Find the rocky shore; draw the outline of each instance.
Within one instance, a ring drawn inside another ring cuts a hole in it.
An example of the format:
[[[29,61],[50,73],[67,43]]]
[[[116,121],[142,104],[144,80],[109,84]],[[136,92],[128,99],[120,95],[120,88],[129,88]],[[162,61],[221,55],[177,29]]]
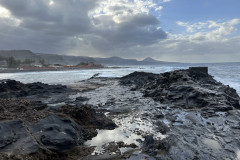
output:
[[[78,159],[88,155],[93,151],[93,147],[89,147],[83,146],[83,143],[97,135],[97,129],[113,129],[117,126],[102,113],[98,113],[89,106],[83,105],[57,105],[51,108],[51,104],[56,104],[60,102],[66,102],[68,98],[62,98],[71,94],[76,93],[76,91],[61,85],[49,85],[41,83],[22,84],[22,83],[12,80],[3,80],[0,84],[0,155],[0,159],[24,159],[34,160],[39,159]]]
[[[78,160],[85,159],[98,160],[117,159],[122,160],[149,159],[153,160],[172,159],[176,160],[211,159],[240,159],[240,111],[239,96],[234,89],[224,85],[206,73],[189,70],[179,70],[160,74],[156,74],[140,72],[135,72],[121,78],[99,78],[95,76],[90,79],[66,86],[60,85],[50,85],[39,83],[23,84],[13,80],[0,80],[0,156],[2,160],[29,159],[55,159]]]

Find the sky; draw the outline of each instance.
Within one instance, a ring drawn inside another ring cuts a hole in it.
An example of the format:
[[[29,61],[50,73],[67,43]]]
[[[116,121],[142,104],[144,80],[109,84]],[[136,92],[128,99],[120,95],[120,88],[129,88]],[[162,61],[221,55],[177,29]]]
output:
[[[27,49],[37,53],[48,53],[79,56],[104,57],[118,56],[124,58],[134,58],[139,60],[150,57],[163,61],[197,63],[206,62],[240,62],[240,0],[0,0],[0,50],[19,49]]]

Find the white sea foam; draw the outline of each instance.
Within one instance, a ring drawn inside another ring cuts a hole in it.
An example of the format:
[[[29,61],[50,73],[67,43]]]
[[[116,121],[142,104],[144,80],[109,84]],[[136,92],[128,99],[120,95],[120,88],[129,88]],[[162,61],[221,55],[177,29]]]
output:
[[[180,69],[185,69],[191,66],[209,66],[209,73],[214,76],[215,79],[221,82],[226,85],[230,86],[237,90],[238,94],[240,94],[240,63],[231,63],[229,64],[200,64],[196,65],[192,64],[191,65],[187,64],[177,64],[157,66],[133,66],[121,68],[96,69],[90,70],[83,70],[61,71],[35,72],[11,73],[0,73],[0,79],[12,79],[20,81],[24,83],[39,82],[47,83],[52,84],[69,84],[77,82],[89,78],[96,73],[100,73],[99,77],[120,77],[131,73],[135,71],[140,71],[156,73],[161,73],[175,70]]]

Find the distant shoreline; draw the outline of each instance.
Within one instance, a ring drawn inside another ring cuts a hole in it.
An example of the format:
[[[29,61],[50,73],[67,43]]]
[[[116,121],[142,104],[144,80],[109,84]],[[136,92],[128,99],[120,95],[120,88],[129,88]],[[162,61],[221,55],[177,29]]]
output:
[[[81,70],[96,69],[101,69],[112,68],[110,67],[83,67],[79,68],[58,68],[42,69],[27,69],[23,70],[19,69],[5,69],[1,70],[0,68],[0,73],[14,73],[29,72],[38,72],[53,71],[68,71]]]
[[[48,71],[46,72],[51,71],[71,71],[84,70],[99,69],[113,69],[124,68],[128,68],[130,67],[125,67],[119,66],[109,67],[106,66],[102,67],[83,67],[79,68],[81,67],[77,68],[59,68],[43,69],[30,69],[26,70],[28,69],[23,70],[17,69],[3,69],[2,71],[0,67],[0,74],[3,73],[16,73],[31,72],[44,72]]]

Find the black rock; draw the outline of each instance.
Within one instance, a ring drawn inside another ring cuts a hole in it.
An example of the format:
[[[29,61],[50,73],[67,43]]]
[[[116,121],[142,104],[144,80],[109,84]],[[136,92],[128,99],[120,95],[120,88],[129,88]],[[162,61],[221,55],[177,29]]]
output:
[[[168,133],[166,132],[170,131],[169,127],[164,123],[160,121],[157,121],[156,126],[158,131],[163,134]]]
[[[168,152],[172,146],[174,146],[176,142],[176,140],[175,136],[171,135],[168,136],[168,137],[158,141],[155,141],[155,145],[154,143],[156,149],[162,150],[166,152]]]
[[[162,112],[158,112],[158,113],[154,115],[157,119],[161,119],[164,118],[164,114]]]
[[[147,136],[146,136],[144,141],[143,144],[144,146],[148,146],[153,144],[154,142],[153,136],[149,135]]]
[[[1,80],[0,83],[0,98],[14,98],[31,96],[35,95],[40,97],[45,96],[45,97],[50,95],[52,94],[56,94],[74,92],[74,90],[72,89],[70,89],[63,85],[50,85],[39,82],[24,84],[20,82],[14,80],[10,80],[6,79],[8,80]]]
[[[131,86],[135,89],[139,89],[143,92],[145,97],[152,97],[154,100],[159,101],[164,104],[167,104],[171,106],[178,106],[182,108],[188,109],[197,108],[214,108],[215,111],[228,111],[234,108],[240,108],[239,101],[240,99],[235,89],[226,86],[221,83],[214,80],[212,76],[201,72],[197,72],[192,70],[179,70],[175,71],[164,73],[158,75],[150,73],[136,72],[133,73],[121,78],[121,84]]]
[[[73,148],[79,144],[83,144],[84,140],[83,133],[82,129],[74,122],[67,118],[54,115],[52,115],[42,120],[37,124],[31,125],[31,131],[33,135],[37,137],[42,143],[44,145],[49,149],[59,151]]]
[[[82,96],[76,98],[76,102],[81,102],[88,101],[90,99],[86,97],[80,97]]]
[[[9,120],[0,122],[0,153],[3,152],[11,152],[9,153],[17,155],[20,154],[27,154],[25,155],[31,154],[37,152],[40,148],[40,147],[32,136],[33,135],[30,135],[23,122],[24,121],[18,120],[12,120],[8,121]]]
[[[4,121],[6,122],[1,122],[0,125],[0,148],[3,148],[10,144],[11,144],[17,141],[19,137],[18,136],[15,130],[16,130],[16,126],[21,126],[22,121]]]
[[[75,120],[75,122],[82,126],[90,126],[97,129],[114,129],[117,127],[115,123],[111,120],[107,118],[104,114],[100,113],[98,113],[89,106],[78,105],[77,107],[69,106],[65,105],[67,106],[63,106],[55,112],[59,112],[64,114],[70,117]]]
[[[121,82],[122,85],[130,85],[128,86],[134,85],[133,90],[134,90],[138,89],[142,87],[147,83],[149,83],[156,79],[157,75],[158,76],[157,74],[142,72],[135,72],[133,73],[132,73],[126,76],[122,77],[120,82]]]
[[[90,106],[64,106],[57,110],[52,111],[42,105],[42,103],[38,101],[36,102],[23,99],[0,99],[0,158],[12,160],[19,159],[28,159],[32,160],[39,159],[53,159],[54,156],[57,160],[62,154],[62,159],[67,159],[70,155],[67,154],[80,155],[87,155],[91,153],[91,147],[85,151],[81,152],[81,147],[85,148],[82,144],[86,141],[91,139],[97,135],[97,128],[102,129],[112,129],[116,127],[115,123],[108,119],[107,119],[105,115],[97,113]],[[76,148],[80,149],[78,153],[73,152]]]

